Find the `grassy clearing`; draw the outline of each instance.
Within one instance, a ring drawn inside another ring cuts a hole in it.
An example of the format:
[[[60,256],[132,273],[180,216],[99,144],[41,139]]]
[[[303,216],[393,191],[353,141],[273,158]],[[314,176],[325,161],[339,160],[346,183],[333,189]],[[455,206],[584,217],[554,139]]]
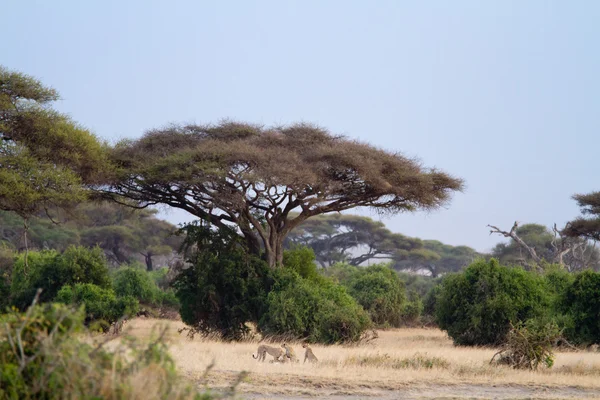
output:
[[[360,346],[311,346],[320,361],[317,365],[303,364],[303,350],[298,342],[293,344],[301,362],[296,364],[259,363],[250,356],[256,351],[257,342],[228,343],[198,338],[191,340],[176,332],[183,324],[179,322],[147,319],[138,319],[128,323],[127,332],[137,337],[148,336],[156,323],[169,323],[167,338],[171,352],[180,371],[187,377],[195,381],[202,381],[206,368],[214,362],[214,366],[206,381],[212,385],[225,387],[235,380],[239,372],[248,370],[249,374],[239,389],[248,392],[271,393],[287,393],[288,389],[300,394],[308,394],[316,388],[326,388],[338,393],[358,393],[370,389],[394,390],[435,385],[479,385],[483,387],[517,385],[548,388],[571,387],[600,390],[600,352],[557,352],[555,366],[551,369],[541,369],[537,372],[517,370],[507,367],[489,365],[489,361],[497,349],[455,347],[442,331],[435,329],[399,329],[379,332],[379,338],[370,343]]]

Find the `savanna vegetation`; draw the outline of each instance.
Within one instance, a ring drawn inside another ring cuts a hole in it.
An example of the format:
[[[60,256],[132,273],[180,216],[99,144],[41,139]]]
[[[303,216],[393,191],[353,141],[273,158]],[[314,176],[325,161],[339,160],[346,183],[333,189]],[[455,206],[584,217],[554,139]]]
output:
[[[181,381],[161,335],[143,346],[134,341],[121,341],[128,356],[92,343],[101,335],[118,334],[127,319],[178,314],[189,336],[222,342],[250,342],[257,338],[334,347],[371,341],[387,329],[435,326],[445,331],[455,346],[489,346],[501,349],[493,366],[533,369],[554,367],[556,345],[582,349],[600,343],[600,256],[595,244],[600,238],[600,193],[574,195],[583,214],[562,228],[515,223],[509,232],[490,225],[491,232],[509,238],[484,255],[467,246],[454,246],[392,232],[382,222],[347,212],[359,208],[390,214],[436,209],[448,203],[453,193],[463,189],[463,180],[398,154],[344,137],[310,124],[269,127],[227,121],[212,125],[179,125],[150,130],[140,138],[108,145],[52,106],[59,93],[29,76],[0,67],[0,279],[1,333],[0,394],[4,398],[109,398],[134,398],[145,389],[138,382],[152,380],[156,398],[213,398],[214,394],[191,388]],[[339,362],[350,368],[370,366],[393,369],[454,369],[449,360],[421,353],[401,358],[384,355],[349,356]],[[183,209],[199,220],[180,227],[159,219],[152,205]]]

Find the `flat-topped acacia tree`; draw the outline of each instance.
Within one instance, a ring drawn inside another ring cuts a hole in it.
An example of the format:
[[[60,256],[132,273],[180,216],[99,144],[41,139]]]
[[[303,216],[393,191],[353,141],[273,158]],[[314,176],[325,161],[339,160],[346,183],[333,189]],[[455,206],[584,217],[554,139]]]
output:
[[[438,170],[424,168],[418,161],[340,136],[330,134],[327,130],[307,124],[268,128],[242,123],[224,122],[217,125],[203,126],[172,126],[165,129],[148,131],[141,139],[122,141],[113,148],[111,157],[116,173],[101,187],[96,188],[99,192],[116,200],[124,198],[136,201],[141,207],[162,204],[185,210],[218,228],[234,226],[247,244],[250,252],[263,256],[272,268],[282,263],[283,255],[283,240],[291,230],[310,217],[360,207],[367,207],[391,213],[421,209],[434,209],[446,203],[452,192],[462,189],[462,181]]]

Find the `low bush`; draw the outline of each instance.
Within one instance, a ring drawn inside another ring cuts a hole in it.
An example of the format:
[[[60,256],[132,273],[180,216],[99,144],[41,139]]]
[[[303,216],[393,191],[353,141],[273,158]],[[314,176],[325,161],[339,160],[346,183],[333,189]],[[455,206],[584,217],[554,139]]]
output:
[[[78,283],[90,283],[103,288],[111,288],[111,281],[107,264],[103,251],[98,247],[90,249],[83,247],[70,246],[61,254],[52,250],[47,250],[29,253],[26,266],[23,253],[19,255],[15,262],[12,273],[11,290],[11,304],[22,310],[28,307],[38,288],[41,288],[40,302],[48,302],[53,300],[61,287]]]
[[[160,296],[159,289],[150,275],[146,270],[134,267],[121,267],[113,274],[113,286],[115,293],[119,296],[131,296],[137,299],[142,303],[151,305],[156,304]]]
[[[305,339],[310,342],[328,344],[354,342],[359,341],[364,333],[370,326],[370,321],[368,315],[345,290],[345,288],[324,277],[313,280],[303,278],[294,271],[285,268],[278,271],[275,277],[275,283],[268,297],[268,310],[260,320],[259,327],[262,332],[269,335],[279,335]]]
[[[553,367],[554,359],[553,347],[556,342],[561,336],[561,332],[557,324],[553,321],[546,321],[542,319],[532,319],[523,323],[519,323],[515,326],[512,325],[508,333],[506,342],[501,350],[493,356],[491,362],[499,364],[505,364],[517,369],[524,369],[537,370],[541,364],[549,368]]]
[[[166,290],[170,287],[170,283],[167,277],[169,270],[167,267],[161,267],[161,268],[148,272],[151,278],[155,283],[161,290]]]
[[[416,290],[412,289],[408,294],[408,299],[405,303],[403,307],[401,318],[404,325],[412,326],[420,323],[423,312],[424,307],[423,302],[420,297]]]
[[[517,268],[501,267],[496,259],[490,261],[480,260],[473,263],[462,272],[446,276],[436,297],[436,321],[439,327],[447,332],[457,345],[497,345],[505,342],[510,328],[510,323],[516,324],[547,313],[549,309],[550,299],[542,276]]]
[[[388,326],[397,327],[401,325],[403,314],[406,311],[418,314],[407,316],[410,318],[418,318],[420,314],[418,307],[413,307],[412,310],[404,310],[407,302],[404,283],[395,271],[391,269],[386,265],[375,265],[362,268],[357,272],[351,276],[346,284],[349,293],[368,313],[371,319],[377,326],[384,327]]]
[[[56,302],[69,305],[84,306],[85,314],[85,324],[106,332],[111,325],[124,316],[132,316],[136,315],[139,309],[139,303],[133,296],[125,296],[117,297],[112,289],[105,289],[93,284],[76,284],[74,285],[65,285],[58,293],[55,300]]]
[[[316,258],[312,248],[304,246],[300,246],[290,250],[284,251],[283,262],[283,266],[296,272],[300,277],[311,280],[318,280],[320,276],[315,262]]]
[[[152,400],[165,399],[172,400],[211,399],[215,397],[207,393],[202,393],[184,384],[177,375],[174,363],[162,339],[163,331],[148,343],[141,343],[135,340],[122,341],[120,351],[114,352],[105,351],[100,345],[95,347],[78,339],[86,332],[83,323],[86,314],[82,309],[74,310],[64,305],[48,303],[31,307],[24,314],[12,311],[1,317],[0,332],[0,398],[13,400],[26,399],[79,399],[83,400],[141,398]]]
[[[588,345],[593,343],[600,344],[600,273],[589,270],[577,274],[572,280],[571,284],[566,287],[564,294],[560,299],[559,309],[565,316],[566,323],[565,332],[566,338],[574,343],[579,344]]]

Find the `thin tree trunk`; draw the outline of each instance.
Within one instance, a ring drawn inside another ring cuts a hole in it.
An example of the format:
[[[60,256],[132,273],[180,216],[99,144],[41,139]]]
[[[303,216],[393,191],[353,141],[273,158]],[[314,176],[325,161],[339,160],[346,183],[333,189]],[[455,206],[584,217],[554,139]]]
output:
[[[147,269],[148,273],[149,272],[153,271],[153,264],[152,257],[152,253],[148,253],[144,255]]]
[[[25,276],[27,276],[28,262],[28,242],[27,238],[28,228],[28,218],[24,218],[24,234],[23,232],[25,250],[24,263],[24,268],[23,272]]]

